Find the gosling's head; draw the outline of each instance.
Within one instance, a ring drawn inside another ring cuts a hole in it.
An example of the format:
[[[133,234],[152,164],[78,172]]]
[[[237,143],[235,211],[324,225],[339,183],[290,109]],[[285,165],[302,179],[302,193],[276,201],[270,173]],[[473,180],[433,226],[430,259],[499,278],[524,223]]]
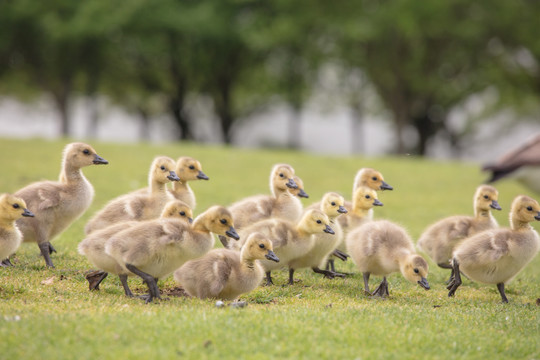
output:
[[[419,284],[423,289],[429,290],[430,288],[429,284],[427,280],[428,272],[428,264],[424,258],[417,254],[414,254],[409,256],[401,266],[401,271],[404,277],[411,282]]]
[[[80,168],[95,164],[108,164],[108,161],[99,156],[96,152],[90,145],[79,142],[71,143],[65,146],[63,154],[63,163],[69,162],[69,165],[74,168]]]
[[[348,212],[343,205],[344,205],[344,198],[337,193],[333,192],[327,192],[323,197],[321,204],[321,209],[327,216],[331,217],[335,217],[341,214],[344,214]]]
[[[482,185],[477,188],[474,197],[475,210],[480,211],[489,211],[490,209],[501,210],[501,208],[498,202],[498,192],[493,186],[487,185]]]
[[[516,197],[512,203],[510,216],[510,220],[511,224],[516,224],[517,222],[524,223],[529,223],[535,221],[535,220],[540,221],[540,206],[538,202],[530,197],[523,195],[521,195]]]
[[[195,159],[190,157],[185,156],[178,159],[176,165],[176,171],[179,178],[184,182],[195,180],[209,180],[209,177],[202,171],[202,167],[199,161]]]
[[[180,180],[174,170],[175,166],[174,160],[168,157],[164,156],[157,156],[153,161],[150,168],[150,179],[153,179],[161,184],[165,184],[171,181],[178,181]]]
[[[5,193],[0,196],[0,218],[7,222],[12,222],[22,217],[32,217],[35,215],[28,210],[25,201],[22,199],[13,195]]]
[[[289,191],[287,190],[291,189],[295,189],[299,187],[295,182],[293,178],[295,174],[293,169],[290,165],[286,164],[276,164],[272,169],[270,179],[270,185],[274,192],[277,190],[281,192]]]
[[[313,209],[307,211],[302,218],[300,222],[299,228],[303,231],[308,234],[322,233],[323,232],[330,234],[336,234],[330,226],[330,223],[327,215],[326,215],[321,211],[317,209]]]
[[[239,240],[239,236],[234,228],[233,218],[229,210],[222,206],[217,206],[217,205],[210,208],[199,216],[203,219],[205,228],[214,233],[220,235],[230,237],[236,240]]]
[[[241,250],[241,256],[246,258],[249,260],[260,260],[265,259],[270,260],[275,262],[279,262],[279,259],[273,251],[273,245],[270,239],[261,233],[259,232],[255,232],[250,234]]]
[[[162,212],[161,217],[166,218],[177,218],[185,221],[191,224],[193,221],[193,213],[191,208],[187,204],[182,201],[178,200],[172,200],[167,203]]]
[[[290,193],[301,198],[309,198],[309,196],[304,190],[304,184],[301,178],[295,175],[293,176],[293,180],[296,184],[298,188],[289,188]]]
[[[383,203],[378,200],[377,192],[369,187],[363,186],[359,186],[356,190],[353,197],[353,211],[358,210],[368,210],[376,206],[383,206]]]
[[[378,171],[371,168],[361,168],[357,173],[355,178],[354,183],[353,191],[360,186],[365,186],[370,188],[376,191],[383,190],[393,190],[393,187],[384,181],[382,174]]]

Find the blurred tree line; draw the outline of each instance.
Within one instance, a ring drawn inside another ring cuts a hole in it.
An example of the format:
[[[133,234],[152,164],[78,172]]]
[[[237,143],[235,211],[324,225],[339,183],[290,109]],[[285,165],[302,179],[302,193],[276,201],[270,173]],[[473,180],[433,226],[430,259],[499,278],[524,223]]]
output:
[[[347,1],[301,0],[134,0],[130,1],[104,0],[83,1],[57,0],[38,2],[31,0],[0,0],[0,93],[25,99],[45,93],[53,99],[59,115],[60,133],[70,134],[70,106],[74,97],[84,96],[93,112],[88,131],[91,136],[98,125],[97,97],[104,96],[139,116],[144,127],[152,116],[167,113],[178,123],[180,139],[195,140],[194,121],[186,105],[195,97],[210,99],[224,142],[230,143],[237,123],[249,115],[279,101],[287,103],[292,114],[289,120],[290,146],[296,146],[300,111],[320,83],[322,69],[329,66],[337,70],[342,88],[338,96],[353,109],[361,123],[366,87],[375,92],[392,119],[396,133],[395,151],[425,154],[431,141],[441,135],[457,147],[467,128],[457,130],[449,124],[449,112],[472,96],[493,87],[498,95],[497,106],[536,111],[540,93],[540,39],[536,33],[540,18],[540,3],[536,0],[492,0],[488,1],[444,0],[351,0]],[[415,129],[416,144],[406,144],[406,129]]]

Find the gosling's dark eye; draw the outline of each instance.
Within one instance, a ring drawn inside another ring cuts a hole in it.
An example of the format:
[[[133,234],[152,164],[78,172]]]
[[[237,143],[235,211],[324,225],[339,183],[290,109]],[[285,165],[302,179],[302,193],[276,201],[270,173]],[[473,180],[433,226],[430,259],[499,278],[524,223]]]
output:
[[[160,168],[161,170],[165,170],[165,166],[161,166]]]
[[[323,222],[321,220],[317,220],[317,224],[321,224]]]
[[[532,211],[533,210],[531,206],[528,206],[527,209],[528,211]]]
[[[19,204],[13,204],[13,208],[18,209],[20,207]]]
[[[366,199],[370,199],[372,197],[370,195],[366,195],[365,197]]]
[[[262,249],[266,248],[265,247],[265,245],[263,244],[259,244],[259,247]]]
[[[485,195],[483,196],[485,200],[486,198],[486,200],[489,199],[489,196]]]
[[[414,270],[415,273],[419,273],[419,271],[416,267]]]
[[[90,153],[90,151],[88,149],[84,149],[83,152],[85,155],[89,155]]]
[[[285,174],[281,173],[278,175],[283,178],[285,176],[283,175]]]
[[[189,168],[189,169],[194,170],[195,168],[195,166],[194,165],[190,165]]]
[[[379,179],[376,177],[372,177],[373,182],[374,181],[377,181]]]
[[[227,225],[227,220],[225,219],[221,219],[220,222],[225,225],[226,223]]]
[[[181,211],[180,214],[181,216],[185,216],[186,215],[184,211]]]
[[[331,202],[331,205],[334,206],[337,204],[335,202]]]

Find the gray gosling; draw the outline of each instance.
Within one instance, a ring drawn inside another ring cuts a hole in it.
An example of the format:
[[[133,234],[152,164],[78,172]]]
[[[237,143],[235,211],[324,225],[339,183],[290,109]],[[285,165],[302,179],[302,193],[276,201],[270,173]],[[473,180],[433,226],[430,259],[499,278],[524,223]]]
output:
[[[267,260],[261,260],[261,263],[266,273],[266,285],[274,285],[271,276],[271,271],[288,266],[290,261],[304,255],[313,247],[314,241],[312,235],[325,232],[330,234],[334,234],[333,230],[329,225],[329,219],[324,213],[317,209],[311,209],[306,212],[299,221],[293,222],[282,219],[269,219],[258,222],[240,231],[241,241],[234,244],[237,246],[241,246],[249,234],[256,232],[260,232],[269,238],[272,242],[274,251],[281,261],[277,263]],[[294,269],[289,268],[289,285],[294,284]]]
[[[141,277],[148,287],[149,294],[142,297],[147,303],[156,298],[161,299],[157,284],[157,280],[170,274],[189,260],[204,256],[214,245],[214,238],[211,233],[228,236],[236,240],[240,239],[233,226],[233,220],[229,211],[221,206],[213,206],[195,218],[191,226],[183,221],[176,219],[158,219],[143,222],[120,232],[109,239],[105,245],[105,252],[119,263],[123,269]]]
[[[0,259],[4,259],[0,264],[0,266],[13,266],[9,259],[9,256],[16,252],[22,241],[22,234],[16,224],[16,220],[22,217],[33,217],[34,215],[27,209],[26,204],[23,199],[14,196],[8,193],[0,195]]]
[[[270,188],[273,195],[259,195],[248,197],[237,202],[228,207],[234,218],[237,229],[241,229],[262,220],[270,218],[277,218],[295,221],[302,215],[303,207],[298,197],[291,193],[289,189],[296,189],[298,186],[293,179],[294,175],[294,170],[290,165],[284,164],[277,164],[273,166],[270,176]],[[219,237],[225,247],[228,247],[228,241],[223,237]]]
[[[175,164],[171,158],[164,156],[159,156],[154,159],[150,167],[148,176],[150,188],[146,194],[137,192],[123,195],[112,200],[107,204],[89,220],[85,227],[85,232],[87,235],[95,231],[117,223],[132,220],[140,221],[154,219],[159,217],[166,203],[171,199],[166,190],[166,184],[171,181],[178,181],[179,179],[174,170]]]
[[[448,296],[453,296],[462,282],[460,271],[472,280],[487,284],[496,284],[503,303],[509,303],[505,293],[505,284],[509,283],[536,255],[540,248],[540,238],[529,222],[540,221],[540,206],[537,201],[527,196],[520,195],[512,202],[510,214],[510,228],[503,228],[487,230],[472,236],[455,248],[453,255],[453,275],[447,288],[449,292]]]
[[[450,262],[454,250],[463,240],[472,235],[482,231],[499,227],[498,223],[492,215],[490,209],[501,210],[498,200],[498,192],[494,187],[487,185],[482,185],[477,188],[473,199],[474,217],[468,216],[453,216],[438,221],[427,228],[418,240],[417,246],[434,260],[439,267],[447,269],[452,269]]]
[[[99,290],[99,285],[107,276],[110,273],[118,275],[122,284],[126,296],[132,297],[133,295],[127,283],[127,277],[133,273],[125,271],[123,267],[112,257],[105,252],[105,244],[111,237],[124,230],[140,224],[140,221],[125,221],[94,231],[79,243],[78,248],[78,252],[83,255],[95,266],[100,270],[94,271],[89,273],[85,276],[89,283],[89,290]],[[172,200],[167,203],[161,214],[161,219],[172,218],[179,219],[190,225],[193,220],[193,214],[191,208],[181,201],[177,200]]]
[[[360,226],[349,233],[346,238],[347,248],[354,262],[363,274],[365,292],[369,294],[369,278],[371,274],[384,277],[377,289],[370,295],[384,298],[389,295],[388,286],[386,276],[394,272],[400,271],[405,278],[427,290],[431,289],[427,281],[428,271],[428,265],[424,258],[416,253],[412,240],[403,228],[389,221],[381,220],[370,222]]]
[[[64,149],[61,170],[58,181],[42,181],[31,184],[17,191],[14,195],[23,199],[31,211],[35,214],[35,218],[26,217],[18,220],[17,224],[23,235],[23,242],[36,242],[39,248],[47,266],[55,268],[49,254],[56,251],[50,241],[63,231],[86,211],[91,204],[94,196],[94,190],[91,184],[84,176],[81,168],[95,164],[108,164],[108,161],[97,155],[96,151],[89,145],[82,143],[70,143]]]
[[[198,259],[188,261],[174,273],[174,278],[189,295],[203,299],[212,298],[227,300],[235,300],[242,294],[250,292],[259,285],[264,276],[264,270],[258,260],[266,259],[270,261],[279,262],[279,259],[273,251],[272,242],[264,235],[258,232],[250,234],[240,252],[227,249],[215,249]]]
[[[335,277],[344,277],[344,274],[339,273],[319,268],[325,266],[329,257],[343,240],[343,232],[337,218],[343,214],[348,213],[344,206],[344,198],[340,195],[334,192],[328,192],[323,197],[321,202],[311,205],[306,209],[318,208],[328,216],[330,226],[333,230],[335,234],[319,233],[313,235],[313,239],[314,243],[312,248],[305,254],[289,262],[289,267],[296,270],[302,268],[311,268],[314,272],[322,274],[327,278],[332,279]]]

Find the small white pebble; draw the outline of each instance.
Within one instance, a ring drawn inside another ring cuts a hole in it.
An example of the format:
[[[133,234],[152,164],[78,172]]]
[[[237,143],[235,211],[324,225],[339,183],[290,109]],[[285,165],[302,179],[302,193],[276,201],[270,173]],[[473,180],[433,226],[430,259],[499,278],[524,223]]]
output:
[[[510,318],[507,316],[505,319],[508,321]]]
[[[217,302],[216,300],[215,306],[219,308],[224,307],[224,305],[225,305],[223,301],[219,300]]]
[[[4,316],[4,319],[9,322],[17,322],[21,320],[21,317],[19,315],[16,315],[12,316]]]

